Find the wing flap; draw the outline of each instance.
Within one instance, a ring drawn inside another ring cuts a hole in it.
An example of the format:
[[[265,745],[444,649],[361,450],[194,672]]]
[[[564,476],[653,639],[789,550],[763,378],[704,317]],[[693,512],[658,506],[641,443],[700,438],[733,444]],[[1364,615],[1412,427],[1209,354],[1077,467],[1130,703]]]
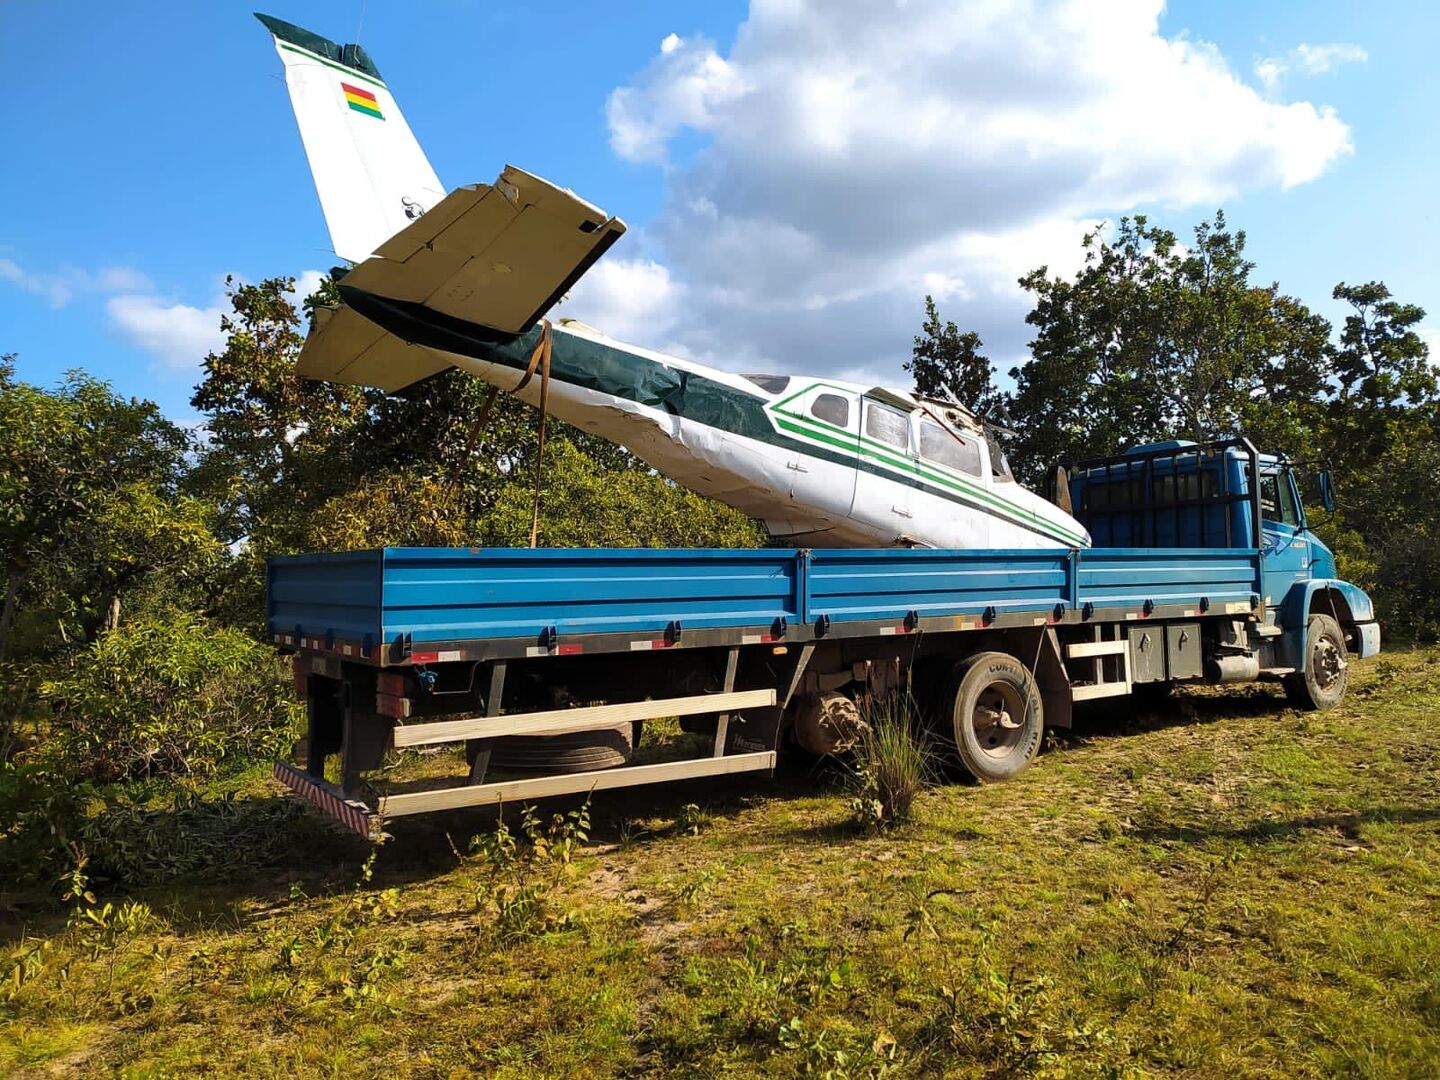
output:
[[[314,325],[303,346],[296,370],[302,377],[350,385],[373,387],[392,392],[454,366],[434,351],[407,343],[345,306],[317,310]]]
[[[374,258],[366,260],[346,277],[346,284],[379,295],[422,303],[432,310],[507,333],[525,333],[626,229],[625,224],[570,192],[508,165],[494,184],[460,188],[382,245]]]

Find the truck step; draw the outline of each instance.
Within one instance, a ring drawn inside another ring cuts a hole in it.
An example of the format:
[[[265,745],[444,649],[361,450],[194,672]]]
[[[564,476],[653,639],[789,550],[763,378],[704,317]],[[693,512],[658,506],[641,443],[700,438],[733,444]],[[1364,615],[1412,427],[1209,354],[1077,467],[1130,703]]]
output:
[[[1071,689],[1072,700],[1080,701],[1119,696],[1125,696],[1131,692],[1131,685],[1127,682],[1074,685]]]
[[[1283,628],[1274,624],[1264,623],[1258,623],[1250,628],[1250,632],[1260,638],[1272,638],[1280,636],[1284,633]]]
[[[1072,643],[1065,646],[1067,659],[1085,658],[1114,655],[1124,655],[1128,648],[1128,641],[1124,639]]]
[[[540,777],[394,795],[381,798],[378,809],[381,817],[394,817],[447,809],[496,804],[617,788],[657,782],[773,769],[777,758],[774,750],[639,766],[631,766],[563,776]]]
[[[607,728],[625,722],[678,716],[734,712],[742,709],[767,707],[776,705],[776,690],[770,688],[635,702],[492,717],[474,717],[458,720],[396,726],[393,730],[393,743],[396,748],[473,739],[525,735],[554,735]]]

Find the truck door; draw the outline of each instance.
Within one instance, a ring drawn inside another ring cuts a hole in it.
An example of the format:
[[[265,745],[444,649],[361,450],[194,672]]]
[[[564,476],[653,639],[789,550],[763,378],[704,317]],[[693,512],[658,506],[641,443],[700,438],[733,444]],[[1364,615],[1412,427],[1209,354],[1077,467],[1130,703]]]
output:
[[[1297,499],[1290,469],[1277,468],[1260,473],[1260,492],[1264,560],[1263,575],[1265,591],[1272,605],[1280,605],[1293,583],[1308,578],[1310,546],[1301,531]]]

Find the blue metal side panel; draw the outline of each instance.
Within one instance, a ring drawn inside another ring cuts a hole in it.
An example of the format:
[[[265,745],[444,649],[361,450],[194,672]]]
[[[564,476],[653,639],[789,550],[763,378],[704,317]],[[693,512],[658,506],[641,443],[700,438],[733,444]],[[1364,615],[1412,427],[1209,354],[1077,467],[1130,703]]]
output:
[[[827,614],[835,622],[878,619],[902,619],[912,610],[922,616],[980,614],[992,606],[999,612],[1034,610],[1047,612],[1067,599],[1067,571],[1071,553],[1063,549],[1051,551],[854,549],[814,551],[809,562],[806,622]]]
[[[268,563],[267,621],[271,632],[290,633],[299,625],[306,634],[322,635],[331,631],[338,637],[361,641],[368,635],[378,642],[380,633],[381,587],[381,551],[373,550],[274,557]]]
[[[763,626],[782,616],[791,621],[800,616],[796,552],[783,550],[523,549],[448,549],[404,548],[384,551],[383,640],[409,633],[415,643],[500,638],[535,637],[553,625],[560,634],[632,632],[662,634],[673,621],[687,628]]]
[[[1079,564],[1079,603],[1092,603],[1097,607],[1138,605],[1147,600],[1162,604],[1196,601],[1205,596],[1213,605],[1235,600],[1249,602],[1257,587],[1256,553],[1248,549],[1191,548],[1187,549],[1136,548],[1132,549],[1091,549],[1082,553]]]

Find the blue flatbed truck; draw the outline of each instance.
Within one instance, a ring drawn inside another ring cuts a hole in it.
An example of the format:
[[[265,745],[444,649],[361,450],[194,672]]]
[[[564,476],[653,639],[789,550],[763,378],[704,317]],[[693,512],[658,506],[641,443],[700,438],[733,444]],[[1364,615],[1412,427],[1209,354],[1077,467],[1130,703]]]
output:
[[[855,738],[861,701],[911,687],[934,729],[968,771],[982,782],[1003,780],[1025,769],[1039,751],[1045,727],[1069,728],[1075,703],[1167,689],[1177,683],[1281,679],[1293,704],[1308,709],[1331,708],[1344,695],[1350,658],[1375,655],[1381,639],[1370,598],[1337,576],[1333,555],[1308,528],[1293,466],[1240,439],[1204,444],[1169,442],[1074,466],[1062,486],[1097,546],[1045,551],[889,549],[822,550],[403,548],[276,557],[268,565],[268,632],[289,653],[309,717],[301,762],[276,764],[276,778],[338,820],[369,837],[386,818],[699,777],[771,770],[787,746],[815,753],[843,750]],[[463,743],[454,778],[393,784],[379,777],[398,750]],[[684,760],[630,763],[640,724],[675,716],[706,750]]]

